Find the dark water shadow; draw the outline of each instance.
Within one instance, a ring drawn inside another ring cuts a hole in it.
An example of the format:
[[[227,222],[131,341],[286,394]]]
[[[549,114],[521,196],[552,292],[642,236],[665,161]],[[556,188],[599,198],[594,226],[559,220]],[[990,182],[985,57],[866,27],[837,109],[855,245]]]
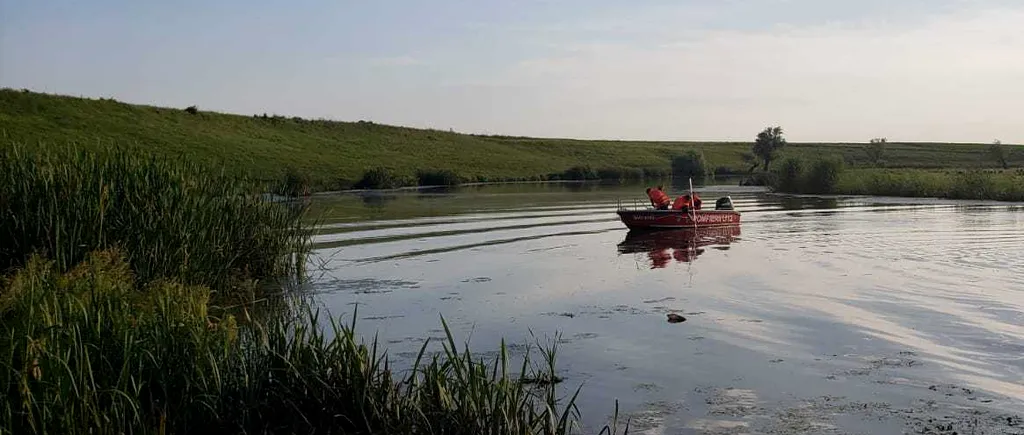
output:
[[[424,187],[417,190],[414,197],[418,199],[425,199],[448,198],[453,197],[460,193],[464,193],[464,187],[460,186],[432,186],[428,187]]]
[[[826,197],[792,196],[783,196],[779,198],[779,203],[784,210],[819,209],[834,209],[839,207],[839,202],[838,198]]]
[[[365,207],[373,209],[382,209],[399,198],[397,195],[384,194],[372,192],[359,194],[361,201]]]

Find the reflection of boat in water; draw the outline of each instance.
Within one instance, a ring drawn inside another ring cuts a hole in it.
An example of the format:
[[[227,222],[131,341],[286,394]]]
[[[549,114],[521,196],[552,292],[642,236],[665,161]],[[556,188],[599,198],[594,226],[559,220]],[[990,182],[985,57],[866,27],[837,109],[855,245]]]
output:
[[[625,239],[618,246],[618,253],[623,254],[647,253],[649,259],[653,268],[663,268],[672,260],[683,263],[689,263],[704,252],[703,247],[714,245],[727,245],[733,242],[740,234],[740,225],[731,225],[691,229],[686,229],[655,231],[629,231]]]

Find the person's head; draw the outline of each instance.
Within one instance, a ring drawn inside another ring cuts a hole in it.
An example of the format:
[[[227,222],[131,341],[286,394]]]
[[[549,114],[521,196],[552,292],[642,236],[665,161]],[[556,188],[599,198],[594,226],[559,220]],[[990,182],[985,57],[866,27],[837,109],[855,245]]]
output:
[[[658,190],[662,190],[663,192],[663,189],[664,191],[663,186],[660,185],[658,186],[657,187]]]
[[[648,193],[648,195],[651,191],[653,189],[649,187],[646,189],[646,193]]]

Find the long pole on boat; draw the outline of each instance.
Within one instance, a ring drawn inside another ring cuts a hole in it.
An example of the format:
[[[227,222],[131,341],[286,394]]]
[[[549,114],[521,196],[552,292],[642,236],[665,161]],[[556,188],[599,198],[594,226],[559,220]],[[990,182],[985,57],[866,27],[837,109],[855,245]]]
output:
[[[697,226],[694,199],[695,198],[693,190],[692,178],[688,178],[689,184],[690,201],[689,212],[694,225],[695,235],[696,237]]]
[[[688,262],[687,269],[689,277],[689,284],[692,288],[693,282],[692,264],[697,254],[696,247],[698,229],[697,231],[697,226],[695,208],[693,198],[694,200],[692,177],[688,177],[690,200],[688,214],[690,215],[694,228],[694,233],[687,248],[689,252],[690,261]]]

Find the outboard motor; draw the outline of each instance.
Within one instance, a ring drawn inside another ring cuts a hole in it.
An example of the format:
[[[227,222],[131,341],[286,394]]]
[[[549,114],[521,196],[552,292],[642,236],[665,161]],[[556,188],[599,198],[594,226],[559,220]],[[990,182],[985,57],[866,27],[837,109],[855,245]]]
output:
[[[731,198],[729,196],[720,198],[716,201],[715,210],[735,210]]]

